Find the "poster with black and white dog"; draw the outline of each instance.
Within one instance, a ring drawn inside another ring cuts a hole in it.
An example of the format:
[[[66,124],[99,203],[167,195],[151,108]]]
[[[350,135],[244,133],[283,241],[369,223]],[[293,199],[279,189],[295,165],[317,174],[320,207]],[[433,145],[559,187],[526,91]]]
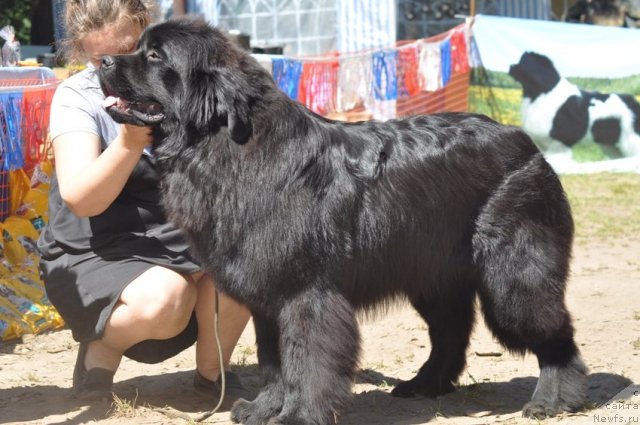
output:
[[[470,96],[471,109],[487,114],[504,123],[520,126],[531,136],[557,171],[562,173],[608,171],[640,171],[640,56],[633,52],[640,44],[640,30],[633,29],[485,16],[477,16],[473,28],[478,65],[474,70]]]

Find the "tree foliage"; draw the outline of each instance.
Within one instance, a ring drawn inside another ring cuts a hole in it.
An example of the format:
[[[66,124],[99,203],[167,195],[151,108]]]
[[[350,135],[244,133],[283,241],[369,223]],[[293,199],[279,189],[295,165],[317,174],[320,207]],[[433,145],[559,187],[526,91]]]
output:
[[[21,44],[30,44],[31,16],[32,7],[36,0],[0,0],[0,29],[6,25],[12,25],[16,32],[16,36]]]

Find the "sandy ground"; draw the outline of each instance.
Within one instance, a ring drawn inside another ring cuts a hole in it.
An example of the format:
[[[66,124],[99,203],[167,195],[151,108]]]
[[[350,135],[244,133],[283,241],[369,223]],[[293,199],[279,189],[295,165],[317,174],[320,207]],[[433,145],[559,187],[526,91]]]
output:
[[[360,425],[405,424],[532,424],[537,422],[521,418],[520,410],[534,390],[538,372],[534,356],[516,357],[506,352],[494,341],[481,320],[477,323],[468,352],[468,365],[461,378],[459,391],[436,399],[395,399],[388,394],[397,379],[410,379],[427,357],[430,347],[425,325],[409,307],[400,306],[384,317],[362,323],[363,347],[361,370],[354,388],[354,398],[339,420],[340,424]],[[115,392],[120,399],[88,404],[71,399],[70,385],[77,346],[66,329],[42,335],[24,337],[22,341],[3,344],[0,350],[0,423],[18,424],[179,424],[188,422],[162,414],[155,408],[168,406],[194,416],[213,407],[212,402],[201,399],[192,390],[191,381],[194,364],[193,347],[174,358],[157,365],[144,365],[126,359],[116,374]],[[572,276],[567,297],[577,331],[577,339],[591,374],[588,383],[589,406],[585,411],[543,421],[550,424],[561,423],[583,424],[604,422],[597,407],[624,388],[640,382],[640,235],[624,240],[592,242],[575,247]],[[234,368],[250,386],[257,387],[258,381],[253,332],[249,326],[234,354]],[[220,412],[209,418],[210,423],[229,424],[229,412]],[[640,410],[624,411],[633,423],[640,422]]]

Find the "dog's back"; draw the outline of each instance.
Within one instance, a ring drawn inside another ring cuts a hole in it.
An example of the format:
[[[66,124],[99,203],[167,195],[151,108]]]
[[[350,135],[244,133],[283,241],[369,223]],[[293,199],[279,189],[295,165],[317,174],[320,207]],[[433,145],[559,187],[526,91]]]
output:
[[[379,302],[388,296],[412,294],[424,287],[437,288],[454,276],[466,275],[477,280],[477,271],[474,266],[471,242],[476,230],[476,221],[493,194],[513,173],[525,167],[535,156],[542,156],[529,137],[518,128],[502,126],[481,115],[450,113],[430,116],[418,116],[403,120],[392,120],[385,123],[373,122],[346,126],[347,137],[342,137],[343,143],[352,145],[342,149],[358,157],[346,156],[344,172],[357,182],[354,186],[352,215],[353,225],[353,255],[357,260],[357,278],[345,281],[349,286],[345,289],[356,306]]]

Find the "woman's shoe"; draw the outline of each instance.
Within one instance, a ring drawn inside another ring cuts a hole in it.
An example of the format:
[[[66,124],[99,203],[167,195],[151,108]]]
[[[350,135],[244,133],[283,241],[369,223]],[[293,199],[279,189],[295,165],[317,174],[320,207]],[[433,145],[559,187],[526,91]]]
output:
[[[221,407],[225,409],[229,409],[235,401],[242,398],[248,401],[253,400],[254,396],[253,392],[246,388],[242,383],[238,375],[230,371],[225,371],[225,393],[223,402]],[[196,369],[194,377],[193,383],[195,392],[207,398],[212,399],[217,403],[221,397],[222,383],[221,375],[216,381],[212,381],[204,377]]]
[[[111,391],[115,372],[104,368],[94,368],[87,370],[85,366],[85,362],[88,346],[88,342],[81,342],[79,348],[73,375],[73,385],[74,397],[80,400],[93,401],[111,398]]]

